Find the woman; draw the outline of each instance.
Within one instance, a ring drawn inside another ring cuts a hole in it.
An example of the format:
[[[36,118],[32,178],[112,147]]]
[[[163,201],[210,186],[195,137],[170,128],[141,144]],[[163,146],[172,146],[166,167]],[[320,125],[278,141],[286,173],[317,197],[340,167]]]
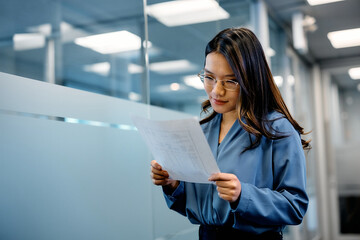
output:
[[[260,43],[254,34],[246,28],[228,28],[219,33],[207,44],[205,52],[205,67],[199,75],[209,99],[202,104],[203,112],[209,114],[200,123],[222,173],[210,175],[209,180],[216,184],[201,184],[182,182],[171,179],[169,175],[155,160],[151,162],[151,175],[154,184],[162,186],[167,204],[172,209],[186,216],[193,224],[200,224],[199,239],[282,239],[282,231],[285,226],[291,224],[300,224],[307,209],[308,199],[306,192],[306,169],[303,149],[309,148],[309,141],[302,140],[303,129],[291,116],[275,84]]]

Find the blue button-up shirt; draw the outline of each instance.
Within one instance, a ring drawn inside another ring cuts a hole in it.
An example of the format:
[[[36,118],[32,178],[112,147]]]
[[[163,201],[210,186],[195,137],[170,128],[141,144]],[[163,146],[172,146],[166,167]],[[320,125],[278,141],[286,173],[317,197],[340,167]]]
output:
[[[219,146],[218,142],[222,115],[218,114],[210,121],[201,125],[221,172],[235,174],[241,183],[241,192],[238,204],[234,206],[219,197],[214,184],[204,184],[181,182],[175,191],[169,194],[164,190],[164,195],[167,203],[170,208],[186,216],[192,223],[197,224],[228,226],[245,231],[257,234],[268,231],[280,231],[287,225],[301,223],[308,205],[308,198],[305,190],[306,186],[306,163],[299,133],[293,127],[289,121],[277,112],[269,113],[269,119],[278,119],[271,123],[272,130],[288,136],[283,139],[273,140],[262,137],[260,145],[252,150],[242,151],[250,145],[249,134],[241,126],[238,121],[235,122]]]

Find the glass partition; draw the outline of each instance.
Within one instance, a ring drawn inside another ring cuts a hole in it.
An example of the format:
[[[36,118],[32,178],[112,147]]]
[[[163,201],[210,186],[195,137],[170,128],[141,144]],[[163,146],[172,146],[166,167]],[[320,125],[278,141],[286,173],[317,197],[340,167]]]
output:
[[[37,81],[8,74],[0,73],[0,191],[3,195],[0,199],[0,239],[109,239],[123,239],[148,240],[171,236],[175,239],[192,239],[196,231],[184,231],[193,228],[187,219],[169,210],[162,196],[160,187],[153,186],[149,177],[151,156],[144,142],[132,123],[130,116],[135,115],[159,120],[187,118],[191,115],[156,107]],[[158,226],[159,219],[166,221],[164,225]]]
[[[270,60],[270,66],[275,82],[282,94],[284,94],[284,88],[285,82],[288,76],[288,72],[286,70],[286,63],[284,59],[285,58],[286,42],[286,38],[284,34],[282,29],[275,23],[271,17],[269,17],[269,30],[270,48],[266,52],[266,53]]]
[[[319,191],[316,184],[317,173],[316,166],[316,162],[317,160],[315,156],[316,146],[313,133],[314,129],[313,121],[315,112],[313,104],[314,101],[313,96],[314,96],[311,77],[311,69],[296,56],[292,56],[295,82],[293,84],[295,99],[294,97],[295,107],[295,115],[298,122],[308,134],[302,137],[305,139],[313,139],[310,143],[313,149],[305,152],[307,163],[307,191],[309,199],[309,204],[306,216],[302,225],[303,235],[304,235],[302,239],[315,239],[318,235],[319,224],[318,211],[318,202]]]
[[[352,237],[352,239],[359,238],[360,234],[359,226],[360,220],[360,177],[357,170],[360,169],[360,162],[358,161],[360,152],[359,148],[360,144],[360,113],[359,109],[360,101],[360,85],[357,80],[351,79],[348,74],[347,69],[342,69],[337,71],[334,70],[331,74],[331,86],[329,94],[329,100],[331,103],[331,108],[330,112],[331,116],[330,130],[331,136],[330,146],[334,155],[333,159],[334,163],[333,170],[337,184],[336,185],[337,195],[333,196],[337,211],[335,215],[339,219],[335,227],[339,239],[346,239]]]
[[[0,41],[0,71],[39,80],[71,87],[88,91],[135,101],[145,102],[147,97],[146,83],[147,79],[144,73],[144,18],[142,1],[110,0],[99,1],[61,0],[38,0],[30,1],[17,0],[13,1],[1,1],[0,6],[3,11],[0,17],[1,34]]]

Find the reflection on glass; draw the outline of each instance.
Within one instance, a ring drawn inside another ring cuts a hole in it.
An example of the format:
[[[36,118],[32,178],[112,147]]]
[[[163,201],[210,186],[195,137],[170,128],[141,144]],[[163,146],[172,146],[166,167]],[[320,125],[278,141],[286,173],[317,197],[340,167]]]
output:
[[[85,37],[77,38],[74,42],[79,45],[84,47],[89,48],[102,54],[112,54],[122,52],[137,50],[141,50],[141,38],[138,36],[128,31],[123,30],[123,31],[105,33],[101,34],[93,35]]]
[[[115,2],[108,0],[99,2],[67,1],[35,0],[30,2],[23,0],[1,2],[0,8],[9,10],[0,15],[1,24],[3,31],[0,40],[0,71],[43,81],[59,84],[84,90],[127,99],[134,101],[143,101],[144,84],[147,80],[144,74],[144,56],[142,43],[144,42],[144,18],[142,1],[129,1],[122,0]],[[152,54],[156,54],[156,50],[152,50]]]

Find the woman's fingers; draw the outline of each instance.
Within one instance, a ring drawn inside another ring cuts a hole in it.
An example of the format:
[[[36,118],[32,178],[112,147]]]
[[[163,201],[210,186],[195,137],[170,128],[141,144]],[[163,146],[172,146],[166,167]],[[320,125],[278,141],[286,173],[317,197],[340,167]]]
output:
[[[156,160],[152,160],[151,162],[151,166],[156,169],[158,170],[162,170],[162,169],[161,165],[156,162]]]
[[[152,168],[151,171],[154,175],[160,175],[165,177],[169,177],[169,175],[167,171],[163,170],[158,170],[154,168]]]
[[[236,196],[237,191],[236,190],[236,189],[223,188],[217,187],[217,189],[218,193],[224,195],[224,196],[228,196],[233,197],[231,196]]]
[[[155,175],[160,175],[165,177],[169,177],[169,175],[167,171],[163,170],[162,169],[161,165],[156,162],[156,160],[152,160],[154,161],[151,161],[151,172]]]
[[[151,175],[151,177],[157,180],[165,179],[169,179],[167,178],[170,176],[161,174],[156,174],[152,172]]]
[[[161,165],[156,162],[156,160],[152,160],[154,161],[151,161],[151,171],[150,176],[151,174],[152,181],[155,185],[159,185],[163,186],[168,185],[170,184],[169,179],[169,175],[167,171],[163,170],[162,169]]]
[[[209,181],[214,181],[217,186],[217,190],[220,197],[225,200],[232,202],[236,201],[239,197],[241,192],[241,184],[237,177],[233,174],[223,173],[216,173],[218,174],[213,174],[209,179]]]
[[[163,170],[159,170],[155,168],[152,167],[151,170],[151,175],[152,177],[163,178],[169,178],[169,175],[167,171]]]
[[[167,185],[168,180],[168,176],[166,176],[162,174],[157,174],[153,172],[151,172],[151,175],[150,173],[153,183],[156,185]]]
[[[164,186],[168,186],[173,189],[176,189],[177,187],[180,183],[179,181],[168,178],[170,177],[168,172],[162,169],[162,166],[155,161],[157,160],[153,160],[152,162],[151,160],[151,173],[150,173],[152,181],[155,185]]]
[[[166,180],[160,180],[152,179],[152,182],[156,185],[164,186],[168,184],[168,181]]]
[[[212,174],[209,178],[208,180],[211,181],[228,181],[233,179],[237,179],[237,178],[234,174],[226,173],[215,173],[217,174]]]

